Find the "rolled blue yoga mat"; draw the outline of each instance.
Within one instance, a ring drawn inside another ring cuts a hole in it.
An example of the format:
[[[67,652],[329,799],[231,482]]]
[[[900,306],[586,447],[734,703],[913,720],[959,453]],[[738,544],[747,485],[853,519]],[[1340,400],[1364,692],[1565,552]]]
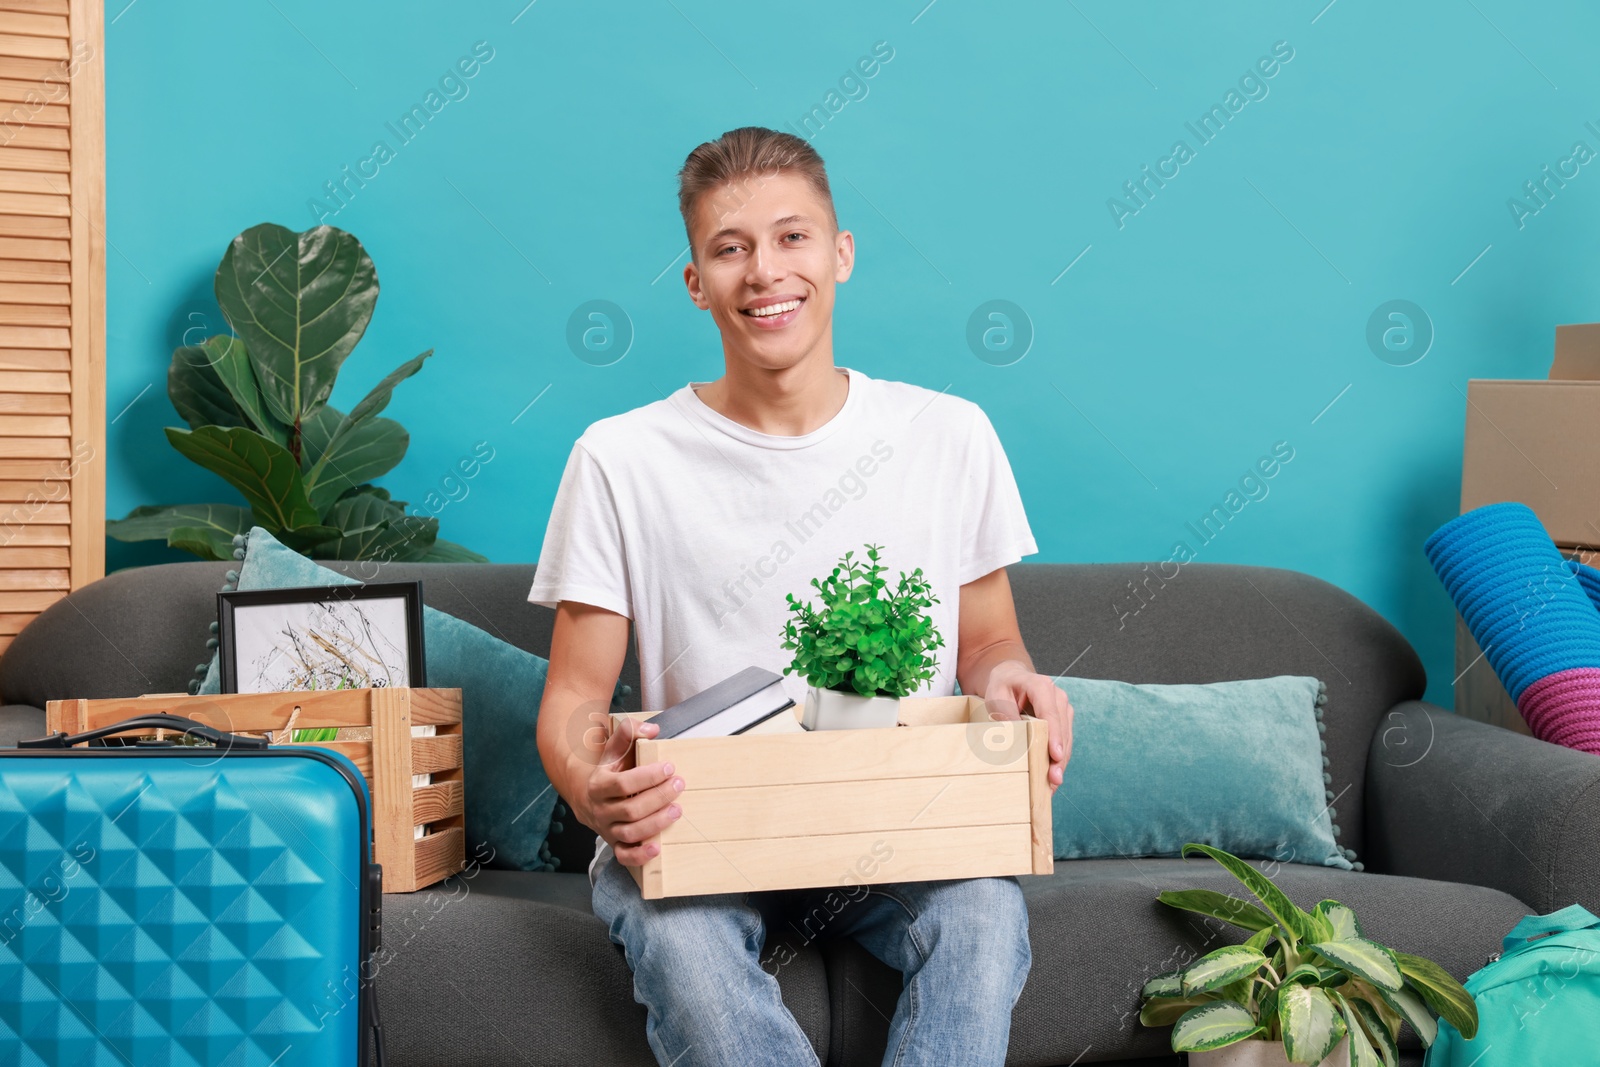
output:
[[[1582,667],[1600,668],[1600,572],[1563,558],[1532,510],[1522,503],[1506,502],[1479,507],[1445,523],[1425,541],[1424,551],[1473,636],[1514,702],[1530,684],[1555,672]]]

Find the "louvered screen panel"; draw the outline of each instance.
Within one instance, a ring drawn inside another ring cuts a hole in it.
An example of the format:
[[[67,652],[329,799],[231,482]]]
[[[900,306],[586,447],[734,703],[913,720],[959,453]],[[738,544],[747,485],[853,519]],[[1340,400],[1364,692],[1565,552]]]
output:
[[[0,650],[41,609],[104,573],[105,398],[104,393],[104,133],[103,14],[98,0],[0,0]]]

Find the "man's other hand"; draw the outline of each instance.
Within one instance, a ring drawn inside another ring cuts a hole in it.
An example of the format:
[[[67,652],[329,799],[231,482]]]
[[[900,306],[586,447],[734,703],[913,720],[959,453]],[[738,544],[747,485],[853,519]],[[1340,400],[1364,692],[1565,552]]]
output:
[[[1024,713],[1042,719],[1048,724],[1049,737],[1048,748],[1050,763],[1047,775],[1052,794],[1062,781],[1065,767],[1071,753],[1073,709],[1067,694],[1048,676],[1036,673],[1020,660],[1005,660],[995,665],[990,672],[986,691],[983,695],[991,715],[996,719],[1019,719]]]
[[[620,864],[639,867],[661,852],[656,836],[682,815],[682,809],[675,801],[685,785],[681,777],[674,776],[671,763],[660,762],[630,767],[634,738],[652,738],[659,732],[659,725],[619,716],[598,764],[586,780],[586,800],[590,818],[583,820],[610,844]]]

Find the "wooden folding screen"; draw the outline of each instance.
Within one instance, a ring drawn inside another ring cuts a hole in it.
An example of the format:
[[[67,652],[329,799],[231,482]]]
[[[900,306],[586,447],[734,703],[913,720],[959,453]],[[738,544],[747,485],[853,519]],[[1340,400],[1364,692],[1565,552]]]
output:
[[[39,610],[104,573],[104,510],[106,409],[104,384],[105,274],[103,9],[100,0],[0,0],[0,650]]]

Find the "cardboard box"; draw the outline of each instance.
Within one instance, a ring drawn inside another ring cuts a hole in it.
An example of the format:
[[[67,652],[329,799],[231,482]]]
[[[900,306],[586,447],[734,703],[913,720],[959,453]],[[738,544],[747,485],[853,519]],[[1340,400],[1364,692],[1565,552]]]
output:
[[[992,720],[981,697],[903,698],[899,727],[666,740],[640,739],[634,744],[637,763],[671,761],[687,785],[679,800],[684,815],[660,835],[661,853],[632,872],[644,898],[1053,872],[1047,724],[1041,719]]]
[[[366,778],[372,802],[373,860],[382,865],[383,893],[415,892],[463,869],[465,861],[462,702],[461,689],[391,687],[317,691],[211,695],[155,694],[131,698],[56,700],[46,703],[47,730],[80,733],[151,713],[176,715],[231,733],[275,733],[273,744],[287,743],[286,729],[341,728],[339,740],[300,743],[337,751],[351,759]],[[434,726],[434,736],[414,736],[412,726]],[[427,774],[431,781],[417,786],[414,776]],[[345,731],[366,735],[361,739],[345,740]],[[415,827],[426,826],[425,835],[417,837]]]
[[[1548,380],[1469,380],[1460,510],[1464,512],[1492,503],[1515,500],[1530,506],[1563,554],[1595,566],[1600,560],[1592,547],[1600,544],[1600,323],[1557,325],[1554,357]],[[1454,705],[1459,714],[1527,734],[1531,731],[1458,615],[1456,641]]]

